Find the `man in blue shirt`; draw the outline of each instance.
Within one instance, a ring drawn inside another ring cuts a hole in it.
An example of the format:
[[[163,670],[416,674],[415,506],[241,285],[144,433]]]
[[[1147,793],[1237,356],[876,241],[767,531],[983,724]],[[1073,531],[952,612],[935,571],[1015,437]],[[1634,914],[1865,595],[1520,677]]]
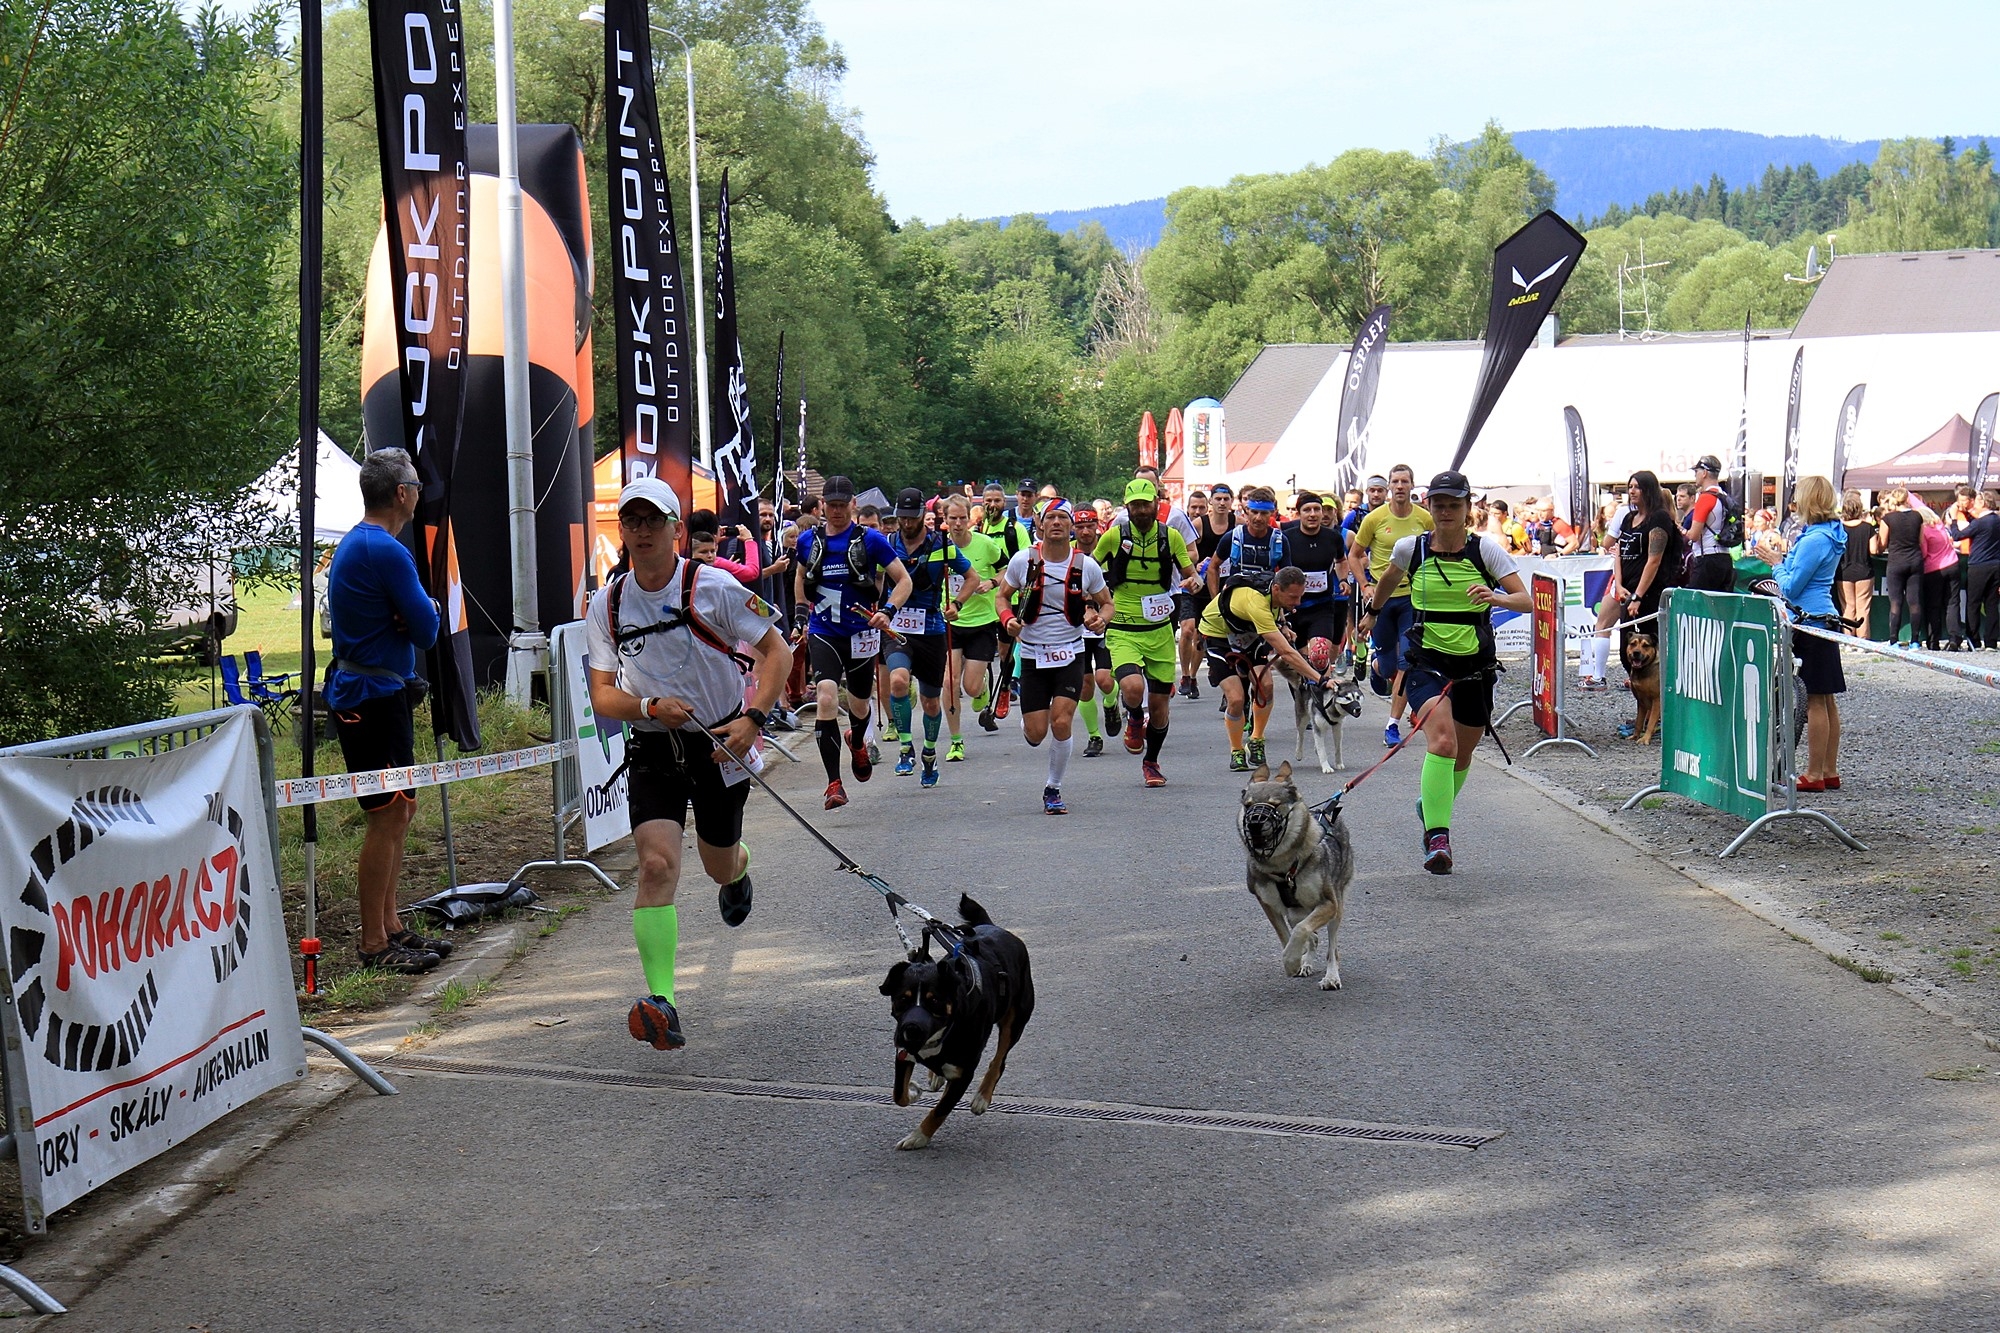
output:
[[[969,561],[943,533],[925,530],[923,493],[914,487],[901,490],[895,509],[895,529],[890,538],[891,549],[910,575],[913,589],[908,604],[893,623],[883,659],[890,672],[890,705],[896,729],[903,739],[896,769],[897,776],[908,776],[917,768],[909,685],[914,674],[921,696],[925,736],[921,785],[927,789],[938,784],[936,744],[942,719],[943,689],[950,655],[948,629],[963,601],[978,594],[984,587]]]
[[[816,738],[829,779],[824,808],[835,810],[849,801],[839,775],[838,688],[845,684],[852,725],[846,736],[856,781],[865,783],[873,773],[866,739],[881,639],[913,594],[911,578],[884,535],[853,523],[854,486],[845,475],[827,477],[821,496],[825,512],[824,524],[801,533],[797,548],[795,625],[806,634],[810,668],[816,682]],[[885,573],[892,587],[883,600],[877,586]]]
[[[417,652],[435,644],[440,628],[439,608],[424,591],[413,556],[396,537],[414,516],[422,487],[406,451],[392,448],[372,452],[361,465],[359,479],[365,516],[339,543],[329,569],[327,599],[335,657],[324,692],[349,773],[414,765],[413,708],[424,687],[417,671]],[[358,797],[367,825],[357,867],[357,894],[361,916],[359,949],[362,965],[408,974],[430,971],[452,950],[449,942],[424,938],[403,927],[394,905],[415,798],[413,790]]]

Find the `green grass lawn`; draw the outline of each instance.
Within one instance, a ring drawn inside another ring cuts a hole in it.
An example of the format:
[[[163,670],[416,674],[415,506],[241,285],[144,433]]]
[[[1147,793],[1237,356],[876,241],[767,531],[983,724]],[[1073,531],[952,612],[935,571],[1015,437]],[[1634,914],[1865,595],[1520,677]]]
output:
[[[239,589],[238,629],[222,644],[225,652],[237,656],[240,666],[244,650],[260,650],[267,673],[297,673],[301,663],[300,626],[296,581],[286,585]],[[198,712],[223,705],[219,672],[210,668],[186,682],[176,694],[176,713]],[[332,651],[329,639],[316,637],[315,662],[322,673]]]

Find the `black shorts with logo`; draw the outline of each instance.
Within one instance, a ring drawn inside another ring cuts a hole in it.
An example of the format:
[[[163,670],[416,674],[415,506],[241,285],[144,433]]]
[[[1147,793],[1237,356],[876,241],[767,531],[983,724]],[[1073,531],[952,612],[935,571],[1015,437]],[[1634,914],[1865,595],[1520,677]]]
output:
[[[698,839],[714,847],[732,847],[741,839],[744,810],[751,783],[748,779],[729,787],[713,757],[713,745],[707,738],[686,733],[627,730],[629,811],[632,827],[654,820],[664,820],[685,827],[691,805]]]
[[[951,648],[963,654],[965,661],[991,663],[997,654],[999,642],[998,621],[992,621],[982,625],[970,628],[954,627],[951,632]]]
[[[1438,655],[1412,649],[1405,655],[1403,689],[1413,723],[1422,717],[1428,703],[1443,693],[1446,683],[1450,683],[1449,703],[1456,725],[1485,728],[1492,719],[1494,684],[1500,669],[1497,663],[1487,663],[1478,658]]]
[[[852,652],[852,635],[842,633],[833,637],[812,631],[808,638],[808,655],[814,682],[829,681],[844,684],[851,697],[863,703],[873,696],[877,655],[858,657]]]
[[[1081,699],[1084,677],[1084,655],[1080,653],[1068,663],[1057,667],[1040,667],[1024,654],[1019,659],[1020,707],[1024,714],[1048,711],[1053,699],[1059,697],[1075,701]]]
[[[334,727],[349,773],[360,773],[414,765],[413,708],[407,692],[399,691],[365,700],[352,709],[333,712]],[[397,799],[416,800],[413,790],[357,796],[357,803],[365,812],[386,807]]]
[[[900,641],[886,635],[881,659],[892,671],[899,668],[909,670],[919,683],[936,690],[942,687],[949,655],[946,634],[905,635]]]

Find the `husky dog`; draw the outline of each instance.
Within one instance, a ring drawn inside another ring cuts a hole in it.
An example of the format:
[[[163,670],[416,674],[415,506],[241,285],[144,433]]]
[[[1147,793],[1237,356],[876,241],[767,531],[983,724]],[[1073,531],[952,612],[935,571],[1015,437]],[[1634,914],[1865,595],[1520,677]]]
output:
[[[1358,679],[1341,679],[1324,685],[1298,677],[1294,669],[1282,663],[1279,668],[1289,684],[1294,704],[1296,736],[1295,761],[1303,759],[1306,737],[1310,733],[1318,758],[1321,773],[1330,774],[1344,770],[1341,747],[1342,714],[1358,718],[1361,711],[1361,691]],[[1332,757],[1329,761],[1327,742],[1329,735],[1332,743]]]
[[[1286,762],[1274,773],[1260,765],[1244,790],[1238,822],[1239,835],[1248,853],[1247,884],[1283,943],[1283,965],[1286,976],[1309,976],[1319,930],[1324,926],[1327,960],[1319,988],[1330,991],[1341,987],[1336,939],[1354,866],[1350,837],[1335,807],[1330,830],[1325,832],[1291,781],[1292,767]]]

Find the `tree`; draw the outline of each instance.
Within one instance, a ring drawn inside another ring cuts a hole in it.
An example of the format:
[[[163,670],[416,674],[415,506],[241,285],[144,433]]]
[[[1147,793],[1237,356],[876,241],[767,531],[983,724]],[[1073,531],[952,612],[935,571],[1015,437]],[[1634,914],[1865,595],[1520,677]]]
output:
[[[1992,219],[2000,200],[2000,187],[1984,144],[1972,152],[1956,156],[1949,141],[1907,139],[1884,142],[1870,176],[1865,205],[1857,203],[1840,238],[1851,251],[1916,251],[1967,248],[1987,245],[1992,237]]]
[[[292,445],[290,393],[292,151],[270,116],[279,74],[274,9],[236,23],[211,10],[185,22],[168,0],[52,0],[0,8],[0,64],[22,88],[0,125],[0,744],[161,716],[180,668],[158,654],[174,606],[206,594],[208,561],[236,541],[265,540],[231,498]]]

